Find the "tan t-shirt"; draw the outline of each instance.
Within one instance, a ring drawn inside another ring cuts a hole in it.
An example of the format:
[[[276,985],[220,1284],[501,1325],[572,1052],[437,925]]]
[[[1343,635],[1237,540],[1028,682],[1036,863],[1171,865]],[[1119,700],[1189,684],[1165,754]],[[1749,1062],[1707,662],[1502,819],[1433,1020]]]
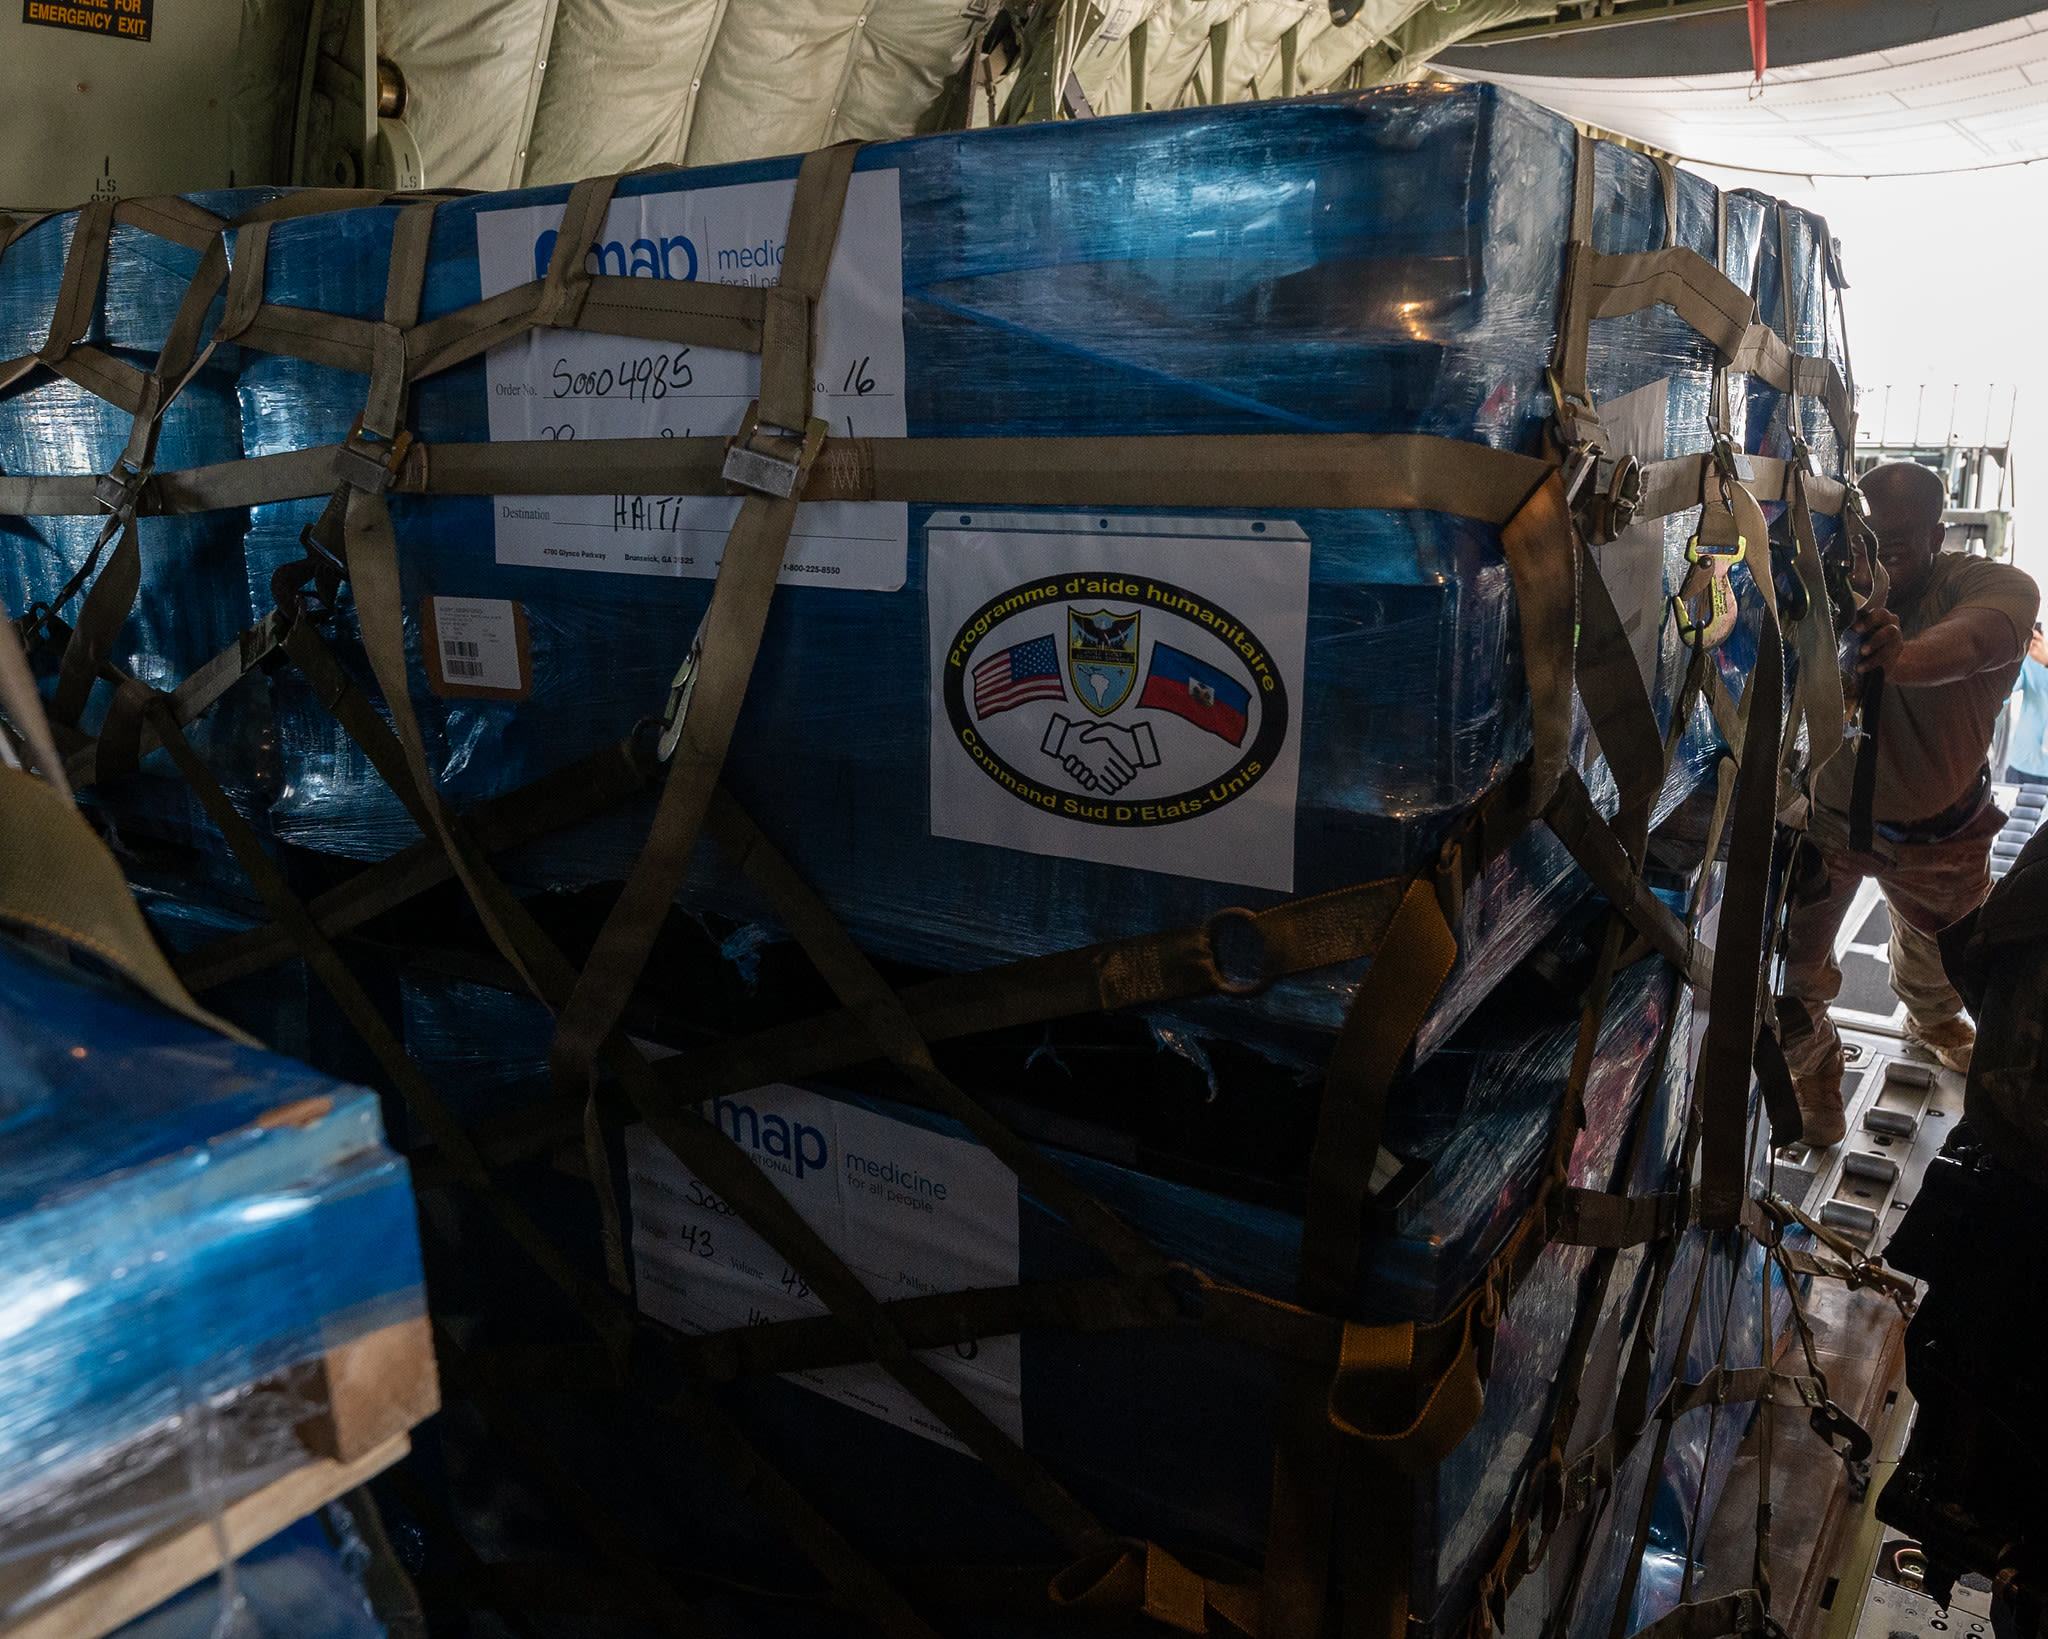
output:
[[[1942,814],[1967,794],[1985,761],[1997,714],[2011,693],[2041,598],[2033,578],[2015,567],[1960,553],[1942,552],[1935,557],[1923,587],[1911,605],[1897,605],[1904,636],[1910,639],[1961,607],[1990,608],[2008,617],[2015,631],[2013,662],[1956,682],[1912,687],[1887,686],[1882,699],[1872,813],[1874,821],[1904,826]],[[1856,744],[1849,742],[1814,776],[1814,798],[1820,806],[1846,817],[1852,794]]]

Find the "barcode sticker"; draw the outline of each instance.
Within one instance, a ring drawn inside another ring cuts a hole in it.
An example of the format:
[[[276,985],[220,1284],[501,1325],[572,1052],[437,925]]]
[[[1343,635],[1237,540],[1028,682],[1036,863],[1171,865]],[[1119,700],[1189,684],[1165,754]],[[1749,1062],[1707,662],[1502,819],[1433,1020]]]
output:
[[[522,693],[527,685],[522,653],[523,621],[516,605],[509,600],[433,597],[427,600],[429,617],[422,637],[436,653],[440,682],[465,691],[486,690]]]

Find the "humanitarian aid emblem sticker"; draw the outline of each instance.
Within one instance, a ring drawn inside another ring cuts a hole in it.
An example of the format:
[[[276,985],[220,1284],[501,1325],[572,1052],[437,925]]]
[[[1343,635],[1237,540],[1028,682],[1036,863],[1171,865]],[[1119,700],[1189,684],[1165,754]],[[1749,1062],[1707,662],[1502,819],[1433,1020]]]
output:
[[[959,576],[948,572],[960,533],[932,531],[934,678],[934,829],[938,834],[1231,881],[1273,883],[1290,874],[1297,752],[1291,743],[1305,616],[1306,540],[1174,543],[1168,540],[985,535]],[[1229,560],[1239,556],[1259,567],[1249,577]],[[1250,804],[1236,821],[1222,823],[1227,810]],[[1129,841],[1109,845],[1105,833],[1124,833]],[[958,592],[985,592],[970,606]]]
[[[1263,642],[1228,610],[1179,584],[1093,569],[1005,589],[968,617],[949,648],[946,711],[960,745],[983,771],[1017,800],[1097,826],[1143,827],[1178,823],[1242,797],[1272,766],[1289,724],[1287,690]],[[1068,633],[1067,688],[1053,659],[1052,626],[1060,621]],[[1129,607],[1083,609],[1071,600],[1106,593],[1130,598]],[[1143,686],[1132,696],[1140,670],[1140,617],[1149,617],[1155,635],[1146,644]],[[1195,736],[1168,731],[1163,752],[1160,731],[1168,717],[1192,726]]]

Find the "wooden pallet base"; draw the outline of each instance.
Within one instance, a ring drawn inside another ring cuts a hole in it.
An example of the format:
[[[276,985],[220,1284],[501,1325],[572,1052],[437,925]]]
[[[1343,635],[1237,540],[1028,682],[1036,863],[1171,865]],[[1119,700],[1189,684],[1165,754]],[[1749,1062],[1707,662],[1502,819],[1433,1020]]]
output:
[[[148,1546],[72,1594],[6,1630],[6,1639],[98,1639],[220,1569],[220,1535],[208,1520]],[[348,1464],[319,1458],[227,1507],[221,1521],[231,1556],[241,1555],[307,1514],[351,1490],[408,1454],[410,1437],[402,1432]]]
[[[229,1503],[220,1517],[231,1557],[239,1555],[403,1458],[410,1449],[409,1430],[439,1408],[439,1395],[430,1321],[421,1315],[328,1350],[324,1356],[249,1390],[247,1404],[264,1400],[310,1411],[293,1425],[305,1462]],[[110,1516],[123,1513],[125,1504],[150,1517],[175,1516],[175,1522],[52,1601],[36,1604],[0,1629],[0,1639],[98,1639],[220,1568],[222,1532],[174,1487],[184,1484],[182,1464],[174,1462],[139,1466],[143,1476],[103,1503]],[[64,1572],[62,1554],[41,1561],[25,1557],[0,1584],[0,1608],[24,1603]]]

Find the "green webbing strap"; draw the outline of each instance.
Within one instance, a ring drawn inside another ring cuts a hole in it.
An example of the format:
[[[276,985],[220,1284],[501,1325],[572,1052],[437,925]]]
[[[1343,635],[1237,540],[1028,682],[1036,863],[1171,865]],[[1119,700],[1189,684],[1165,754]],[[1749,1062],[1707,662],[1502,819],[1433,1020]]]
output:
[[[1628,1553],[1624,1560],[1623,1581],[1610,1617],[1608,1639],[1630,1639],[1628,1626],[1674,1418],[1669,1394],[1655,1413],[1655,1434]],[[1658,1350],[1663,1288],[1676,1238],[1659,1249],[1664,1252],[1640,1321],[1629,1368],[1633,1371],[1638,1357],[1648,1360],[1642,1376],[1645,1387]],[[1702,1255],[1676,1349],[1674,1371],[1680,1370],[1688,1354],[1711,1259]],[[1620,1442],[1632,1446],[1644,1423],[1623,1424],[1624,1401],[1618,1397],[1615,1430]],[[1692,1157],[1689,1144],[1686,1159]]]
[[[1071,1177],[990,1114],[936,1067],[926,1043],[899,999],[850,938],[836,917],[727,792],[720,788],[712,799],[706,826],[734,864],[766,897],[780,920],[830,986],[840,1003],[859,1017],[880,1050],[938,1110],[960,1122],[1044,1204],[1058,1214],[1124,1275],[1158,1275],[1168,1266],[1166,1257],[1074,1182]]]
[[[748,493],[728,536],[709,604],[685,662],[689,675],[674,725],[671,768],[645,843],[559,1013],[548,1060],[557,1090],[583,1096],[591,1086],[600,1045],[613,1031],[686,874],[743,702],[796,516],[803,479],[822,444],[823,423],[811,419],[813,308],[821,297],[858,147],[850,144],[811,153],[803,161],[792,204],[779,285],[768,291],[759,419],[802,438],[791,487],[780,494]],[[557,241],[557,264],[569,234]],[[751,443],[743,432],[735,453]]]
[[[1456,943],[1430,879],[1421,876],[1409,883],[1380,952],[1355,991],[1332,1054],[1310,1159],[1308,1206],[1304,1217],[1298,1295],[1303,1308],[1341,1312],[1354,1304],[1364,1211],[1389,1091],[1410,1045],[1457,957]],[[1326,1606],[1341,1451],[1332,1434],[1357,1426],[1339,1421],[1338,1379],[1327,1371],[1296,1365],[1284,1375],[1281,1432],[1276,1449],[1261,1632],[1269,1639],[1314,1635]],[[1383,1366],[1405,1377],[1413,1357],[1387,1348],[1399,1341],[1398,1329],[1360,1329],[1338,1370],[1378,1377]],[[1471,1411],[1468,1395],[1455,1394],[1445,1410]]]
[[[1134,1611],[1178,1631],[1200,1635],[1213,1632],[1209,1617],[1212,1611],[1241,1635],[1258,1635],[1259,1594],[1256,1584],[1201,1577],[1153,1542],[1130,1540],[1089,1555],[1053,1576],[1048,1592],[1054,1607],[1090,1615],[1113,1616]]]
[[[1411,882],[1387,931],[1382,952],[1357,987],[1333,1049],[1308,1171],[1309,1209],[1304,1218],[1299,1287],[1301,1302],[1312,1309],[1342,1310],[1354,1296],[1363,1227],[1363,1211],[1378,1148],[1386,1100],[1408,1048],[1456,960],[1457,946],[1432,882],[1423,877]]]
[[[588,1280],[556,1250],[522,1209],[493,1182],[473,1142],[448,1112],[376,1009],[184,737],[161,696],[154,716],[163,741],[252,879],[278,926],[285,931],[383,1067],[464,1185],[476,1191],[511,1238],[573,1302],[615,1357],[636,1325],[635,1317],[606,1289]],[[930,1631],[877,1572],[749,1448],[724,1415],[686,1393],[667,1408],[703,1436],[737,1482],[786,1527],[837,1589],[899,1639],[932,1639]],[[309,629],[304,628],[293,658],[311,660],[314,676],[327,676]]]
[[[1667,1259],[1687,1224],[1690,1196],[1682,1181],[1690,1174],[1695,1121],[1690,1117],[1678,1171],[1682,1186],[1674,1191],[1641,1197],[1565,1187],[1556,1191],[1550,1242],[1600,1247],[1592,1272],[1593,1303],[1579,1311],[1558,1378],[1560,1396],[1552,1416],[1548,1459],[1524,1494],[1522,1507],[1487,1578],[1475,1610],[1479,1623],[1504,1623],[1507,1598],[1524,1577],[1541,1564],[1562,1521],[1604,1497],[1639,1435],[1641,1421],[1624,1437],[1618,1424],[1576,1457],[1565,1456],[1578,1412],[1581,1381],[1595,1326],[1605,1309],[1619,1249],[1638,1244],[1654,1244],[1657,1258]],[[1662,1022],[1642,1100],[1614,1172],[1625,1190],[1645,1138],[1673,1041],[1680,997],[1674,992]],[[1734,786],[1731,764],[1723,758],[1719,790],[1700,879],[1682,931],[1689,942],[1702,906],[1705,875],[1714,857]],[[1582,1534],[1558,1609],[1569,1619],[1592,1546],[1592,1532]],[[1652,1328],[1661,1308],[1664,1264],[1653,1263],[1652,1281],[1639,1325]],[[1634,1391],[1646,1397],[1652,1350],[1638,1349],[1629,1362]],[[1541,1534],[1533,1556],[1526,1555],[1530,1527],[1540,1521]]]
[[[1835,650],[1837,636],[1813,524],[1805,462],[1799,458],[1789,468],[1787,506],[1796,572],[1805,595],[1806,613],[1795,625],[1794,637],[1799,659],[1799,706],[1807,724],[1807,773],[1809,778],[1838,752],[1843,742],[1845,704]]]
[[[1580,576],[1580,623],[1575,676],[1597,741],[1621,796],[1613,827],[1630,860],[1640,862],[1646,847],[1652,812],[1666,773],[1663,738],[1628,634],[1623,627],[1597,562],[1590,562]]]
[[[654,771],[637,734],[546,775],[512,793],[483,802],[462,817],[483,854],[497,855],[601,813],[646,787]],[[309,901],[308,910],[323,933],[336,937],[450,879],[454,871],[440,842],[424,838]],[[179,975],[197,993],[295,957],[297,947],[273,924],[215,940],[178,958]]]
[[[180,726],[188,726],[202,716],[241,679],[277,649],[281,624],[272,616],[239,634],[235,642],[188,675],[169,695],[170,708]],[[104,776],[101,771],[104,760],[96,743],[88,743],[65,758],[65,774],[74,788],[85,788]],[[158,749],[160,743],[145,713],[134,753],[138,759]]]
[[[39,779],[15,769],[0,767],[0,923],[45,934],[92,955],[161,1005],[203,1027],[249,1046],[252,1038],[197,1006],[155,944],[116,861],[65,794]]]
[[[1603,821],[1576,770],[1568,770],[1544,819],[1610,904],[1627,918],[1647,943],[1696,985],[1707,985],[1715,956],[1648,886],[1628,857],[1620,837]]]
[[[1028,504],[1229,506],[1436,511],[1498,525],[1512,517],[1551,468],[1544,460],[1430,434],[1292,434],[827,438],[801,490],[804,500],[895,501],[982,506]],[[643,488],[681,495],[729,495],[723,473],[729,439],[695,435],[687,438],[427,444],[415,441],[392,475],[392,492],[435,495],[604,494]],[[138,516],[181,514],[329,495],[339,444],[152,474],[137,489]],[[95,480],[88,476],[0,475],[0,515],[96,515]],[[1672,510],[1697,504],[1699,467],[1692,458],[1684,497]]]
[[[494,1183],[472,1142],[435,1093],[377,1007],[327,938],[321,933],[260,842],[191,745],[159,695],[151,714],[161,741],[246,872],[274,921],[292,937],[312,974],[329,993],[460,1179],[478,1192],[509,1235],[571,1299],[600,1336],[619,1346],[626,1336],[617,1313]]]
[[[615,1030],[604,1043],[604,1059],[653,1133],[799,1272],[827,1307],[855,1327],[874,1358],[1016,1491],[1027,1507],[1077,1554],[1097,1551],[1116,1539],[957,1388],[908,1348],[859,1279],[730,1138],[659,1084],[636,1049]],[[407,687],[397,596],[395,545],[381,496],[354,490],[350,503],[349,559],[364,640],[403,748],[403,772],[414,783],[408,804],[427,808],[492,940],[546,1005],[562,1006],[575,982],[575,970],[481,857],[459,820],[444,809],[432,785]],[[388,742],[394,731],[373,714],[359,727],[368,740]],[[396,761],[390,749],[374,749],[366,740],[364,750],[381,772]]]
[[[212,347],[199,351],[199,338],[212,301],[228,278],[225,252],[217,237],[207,245],[153,367],[143,382],[128,443],[112,475],[95,483],[95,500],[110,516],[79,575],[88,575],[110,536],[118,531],[118,546],[89,591],[63,654],[51,711],[57,722],[75,727],[92,688],[134,606],[141,578],[139,534],[135,520],[139,486],[151,471],[164,415],[212,354]],[[125,741],[138,724],[132,712],[123,712],[108,772],[118,772],[135,747]],[[97,289],[84,286],[82,274],[78,297],[87,326],[97,305]],[[52,604],[52,613],[62,609],[79,580],[76,576]]]
[[[40,774],[67,803],[72,799],[66,761],[58,750],[44,704],[14,624],[0,622],[0,707],[13,726],[15,741],[26,754],[26,766]]]
[[[1703,1120],[1699,1221],[1710,1228],[1737,1224],[1747,1192],[1747,1101],[1756,1036],[1758,1000],[1769,955],[1764,937],[1769,900],[1773,834],[1779,794],[1779,755],[1783,662],[1777,624],[1767,613],[1759,638],[1757,660],[1744,693],[1747,725],[1733,812],[1733,839],[1719,925],[1708,1022],[1699,1062],[1698,1084]]]
[[[252,1046],[252,1038],[202,1009],[185,989],[153,939],[118,864],[73,803],[36,684],[12,627],[0,622],[0,706],[42,778],[12,767],[0,767],[0,923],[36,931],[89,953],[166,1008],[210,1030]]]

